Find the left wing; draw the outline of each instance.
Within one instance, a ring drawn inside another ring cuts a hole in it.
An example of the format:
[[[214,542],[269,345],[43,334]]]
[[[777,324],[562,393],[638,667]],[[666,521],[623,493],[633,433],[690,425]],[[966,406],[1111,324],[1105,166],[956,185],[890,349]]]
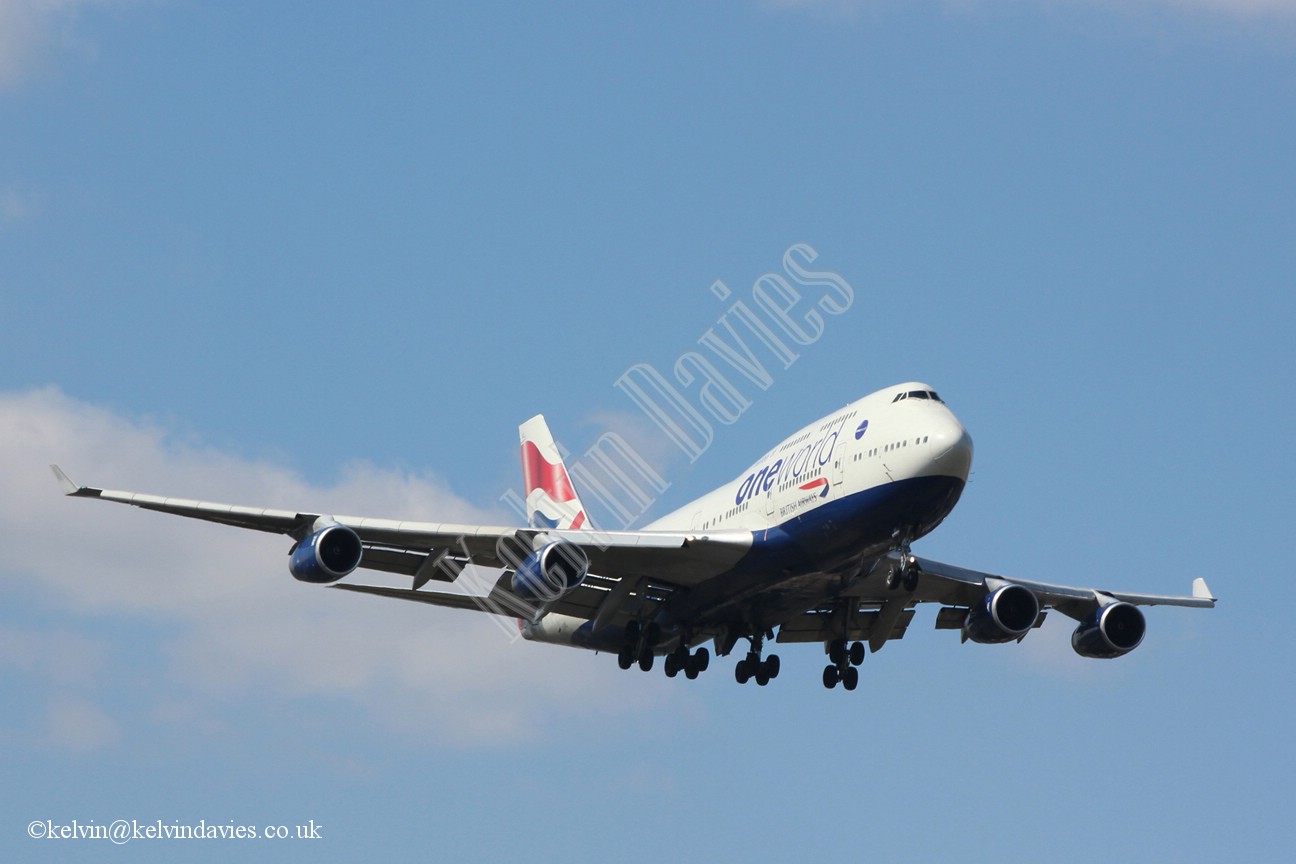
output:
[[[937,578],[921,580],[917,594],[920,599],[959,605],[972,605],[982,600],[988,592],[1004,585],[1018,585],[1031,591],[1038,599],[1042,608],[1054,608],[1074,619],[1083,620],[1101,606],[1117,601],[1137,606],[1167,605],[1189,607],[1214,608],[1216,601],[1203,578],[1194,579],[1192,596],[1144,594],[1059,585],[1025,579],[1012,578],[976,571],[918,557],[916,561],[922,575]]]
[[[903,638],[920,603],[939,603],[942,607],[936,617],[936,629],[962,629],[964,638],[980,642],[1018,641],[1043,622],[1048,610],[1055,609],[1081,623],[1072,642],[1077,651],[1090,657],[1118,656],[1137,646],[1145,630],[1142,615],[1129,607],[1159,605],[1212,608],[1217,602],[1203,578],[1194,579],[1191,596],[1157,595],[1068,586],[1002,576],[917,557],[909,558],[908,579],[898,578],[893,584],[885,577],[901,560],[887,555],[873,564],[866,575],[836,599],[790,617],[779,627],[778,642],[827,642],[834,639],[866,641],[873,652],[881,649],[888,641]]]

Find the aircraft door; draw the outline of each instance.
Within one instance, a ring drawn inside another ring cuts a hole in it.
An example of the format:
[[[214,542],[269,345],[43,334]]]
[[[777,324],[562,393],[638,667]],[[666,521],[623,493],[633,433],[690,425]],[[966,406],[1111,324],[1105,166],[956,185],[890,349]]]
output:
[[[853,442],[849,435],[840,435],[840,427],[838,433],[840,445],[835,448],[832,458],[829,473],[832,487],[839,486],[843,481],[844,477],[845,463],[849,457],[848,452]]]

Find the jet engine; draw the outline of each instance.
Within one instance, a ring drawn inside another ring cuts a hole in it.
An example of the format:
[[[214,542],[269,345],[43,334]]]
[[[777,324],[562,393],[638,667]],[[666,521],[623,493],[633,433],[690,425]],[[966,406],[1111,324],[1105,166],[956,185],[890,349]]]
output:
[[[1145,618],[1138,608],[1128,603],[1120,602],[1100,607],[1074,631],[1072,637],[1072,648],[1082,656],[1102,659],[1119,657],[1139,646],[1145,633]]]
[[[1025,636],[1034,625],[1039,615],[1039,603],[1033,592],[1019,585],[1004,585],[986,595],[981,603],[970,608],[962,626],[963,639],[985,644],[995,644],[1018,640]]]
[[[589,564],[588,557],[580,547],[567,541],[557,541],[548,544],[530,555],[517,567],[512,580],[513,591],[519,596],[529,601],[544,604],[557,600],[581,584],[587,575]]]
[[[289,569],[293,576],[300,581],[318,584],[325,584],[335,582],[351,573],[359,566],[364,551],[360,537],[351,529],[338,523],[319,530],[295,546],[290,555]]]

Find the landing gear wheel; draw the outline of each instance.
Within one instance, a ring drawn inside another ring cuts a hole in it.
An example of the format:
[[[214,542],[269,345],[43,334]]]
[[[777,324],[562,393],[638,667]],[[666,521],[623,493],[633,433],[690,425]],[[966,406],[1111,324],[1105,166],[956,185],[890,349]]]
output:
[[[912,592],[917,589],[919,580],[919,570],[917,566],[911,566],[905,575],[904,584],[906,590]]]
[[[839,678],[838,668],[834,665],[829,665],[825,667],[823,674],[823,684],[828,689],[833,689],[838,682]]]
[[[639,656],[638,663],[640,669],[645,672],[651,671],[654,661],[654,655],[650,647],[645,647]]]
[[[618,654],[618,665],[623,670],[628,670],[634,665],[635,659],[634,651],[632,646],[626,645],[621,648]]]
[[[865,658],[865,645],[861,642],[856,642],[851,645],[849,652],[849,661],[852,666],[858,666],[862,664]]]
[[[702,672],[708,668],[710,656],[706,648],[701,648],[692,654],[685,654],[686,658],[682,665],[683,668],[690,680],[694,679]]]
[[[778,655],[771,655],[764,661],[764,666],[768,679],[772,680],[778,677],[781,665]]]
[[[735,678],[738,684],[745,684],[751,678],[752,674],[747,660],[743,659],[738,662],[735,668]]]
[[[664,660],[664,670],[667,677],[673,678],[677,675],[681,668],[678,656],[674,653],[667,655]]]
[[[857,668],[853,667],[848,667],[841,676],[843,687],[848,691],[854,691],[858,685],[859,679],[859,673]]]

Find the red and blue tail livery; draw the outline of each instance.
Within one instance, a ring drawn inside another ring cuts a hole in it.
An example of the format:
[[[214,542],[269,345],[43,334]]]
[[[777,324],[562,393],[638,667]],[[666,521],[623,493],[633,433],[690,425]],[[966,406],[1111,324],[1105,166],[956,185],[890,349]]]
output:
[[[531,528],[574,530],[586,527],[587,519],[584,508],[577,494],[543,415],[537,415],[519,426],[526,506]]]

